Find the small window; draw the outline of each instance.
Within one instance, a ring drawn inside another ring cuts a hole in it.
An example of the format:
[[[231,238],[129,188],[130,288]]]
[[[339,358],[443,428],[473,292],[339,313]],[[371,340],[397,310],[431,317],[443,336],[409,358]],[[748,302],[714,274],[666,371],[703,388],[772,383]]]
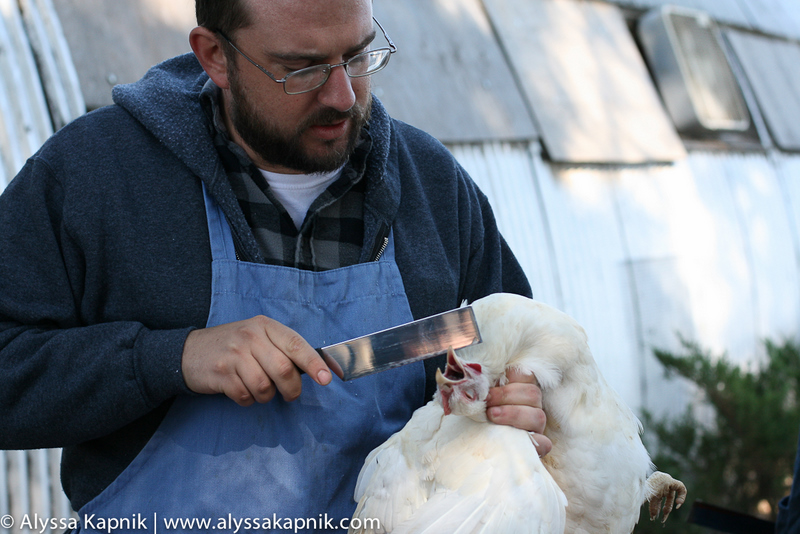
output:
[[[639,22],[638,35],[648,63],[665,105],[678,131],[686,136],[699,138],[716,137],[725,132],[745,132],[751,128],[750,116],[741,89],[727,58],[720,31],[714,21],[704,12],[668,6],[662,6],[647,13]]]

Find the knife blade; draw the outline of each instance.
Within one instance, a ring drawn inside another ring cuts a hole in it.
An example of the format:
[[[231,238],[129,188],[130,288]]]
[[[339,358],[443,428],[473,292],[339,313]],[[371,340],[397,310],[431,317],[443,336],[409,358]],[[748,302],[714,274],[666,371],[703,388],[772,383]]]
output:
[[[472,306],[465,306],[339,343],[316,349],[334,373],[344,381],[372,374],[422,360],[444,353],[451,347],[456,350],[482,341]]]

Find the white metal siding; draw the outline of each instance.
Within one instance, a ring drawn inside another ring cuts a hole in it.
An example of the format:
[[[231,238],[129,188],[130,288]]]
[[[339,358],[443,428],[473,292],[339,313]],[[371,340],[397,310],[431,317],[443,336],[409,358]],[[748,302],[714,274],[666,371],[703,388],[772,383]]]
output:
[[[741,155],[731,154],[715,158],[719,171],[729,182],[742,229],[748,261],[751,265],[754,300],[755,330],[758,339],[767,338],[778,339],[796,336],[800,330],[800,284],[791,215],[788,211],[780,171],[770,160],[760,155]],[[795,175],[794,182],[800,175]]]
[[[595,358],[609,381],[630,405],[657,411],[680,411],[693,392],[680,382],[666,381],[651,349],[680,350],[679,335],[746,365],[762,357],[762,339],[796,338],[800,329],[800,281],[797,208],[800,203],[800,158],[786,155],[739,155],[728,153],[691,153],[686,160],[672,165],[611,168],[567,168],[545,163],[534,146],[495,144],[480,146],[454,146],[452,151],[492,201],[501,230],[530,278],[535,298],[550,303],[575,317],[586,329]]]
[[[87,111],[81,91],[77,73],[73,64],[70,51],[63,33],[51,0],[18,0],[28,36],[38,64],[43,86],[46,92],[51,115],[56,130]]]
[[[643,402],[640,385],[641,379],[636,347],[635,325],[632,317],[628,312],[630,299],[625,247],[621,237],[614,199],[614,176],[588,168],[558,169],[553,172],[545,172],[551,168],[543,164],[540,184],[552,237],[564,301],[563,310],[574,317],[586,330],[593,353],[606,378],[631,406],[640,406]]]
[[[781,35],[800,40],[800,4],[795,0],[737,0],[747,14],[752,28],[767,33]],[[711,3],[715,0],[705,0]],[[717,2],[721,4],[728,2]]]
[[[52,128],[41,82],[17,5],[15,0],[0,0],[0,192],[22,166],[26,158],[36,150],[52,132]]]
[[[15,521],[13,528],[4,528],[0,526],[0,534],[28,534],[42,532],[42,526],[35,527],[36,516],[43,521],[47,519],[65,520],[73,515],[68,501],[61,490],[59,475],[61,452],[57,449],[39,449],[28,451],[0,451],[0,517],[9,514]],[[33,528],[21,528],[25,519]],[[49,523],[43,533],[60,532],[49,529]]]
[[[542,203],[535,177],[537,165],[541,165],[538,145],[512,145],[505,143],[488,143],[479,145],[458,145],[452,148],[455,156],[475,180],[487,196],[494,210],[495,216],[501,229],[513,229],[503,234],[528,276],[536,299],[563,309],[563,299],[560,293],[549,235],[546,227],[547,221],[542,212]]]

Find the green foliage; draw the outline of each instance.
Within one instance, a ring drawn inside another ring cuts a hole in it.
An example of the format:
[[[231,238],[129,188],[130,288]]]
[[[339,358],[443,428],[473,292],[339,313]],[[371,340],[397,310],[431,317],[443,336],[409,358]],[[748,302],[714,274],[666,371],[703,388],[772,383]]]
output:
[[[706,403],[712,410],[712,421],[701,423],[695,418],[696,406],[690,405],[684,415],[671,420],[655,420],[649,412],[643,415],[643,423],[651,442],[650,450],[655,453],[653,459],[659,470],[667,472],[685,483],[689,491],[688,503],[664,526],[648,522],[645,508],[636,533],[708,532],[685,524],[689,506],[696,499],[768,519],[774,520],[778,502],[787,492],[793,469],[800,424],[800,349],[791,342],[776,343],[765,341],[767,360],[759,369],[745,370],[723,357],[715,358],[695,344],[681,340],[686,354],[679,356],[656,350],[655,355],[665,368],[667,377],[678,375],[692,381],[702,392]],[[772,511],[769,516],[759,515],[758,504],[763,501],[768,502]]]

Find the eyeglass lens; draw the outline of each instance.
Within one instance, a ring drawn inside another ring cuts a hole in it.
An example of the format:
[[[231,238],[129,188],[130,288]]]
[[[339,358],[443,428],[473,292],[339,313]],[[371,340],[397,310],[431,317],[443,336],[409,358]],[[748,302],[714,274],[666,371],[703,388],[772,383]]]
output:
[[[324,84],[330,76],[331,65],[318,65],[290,73],[285,79],[284,86],[287,93],[294,94],[310,91]],[[371,75],[385,67],[390,56],[390,49],[377,49],[356,55],[343,65],[350,77],[359,77]]]

